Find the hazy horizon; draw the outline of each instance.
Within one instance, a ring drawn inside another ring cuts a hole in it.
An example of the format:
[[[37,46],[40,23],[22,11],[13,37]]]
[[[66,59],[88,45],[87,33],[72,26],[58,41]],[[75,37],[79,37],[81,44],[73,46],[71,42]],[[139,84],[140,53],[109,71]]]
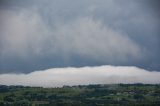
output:
[[[35,71],[27,74],[22,73],[16,74],[14,73],[0,74],[0,84],[7,85],[19,85],[28,86],[47,87],[61,87],[66,85],[71,86],[76,85],[80,85],[99,84],[120,84],[118,83],[129,84],[139,83],[148,84],[160,84],[160,72],[153,71],[149,71],[135,67],[131,66],[115,66],[106,65],[102,66],[86,67],[77,68],[73,67],[61,68],[55,68],[44,70]]]

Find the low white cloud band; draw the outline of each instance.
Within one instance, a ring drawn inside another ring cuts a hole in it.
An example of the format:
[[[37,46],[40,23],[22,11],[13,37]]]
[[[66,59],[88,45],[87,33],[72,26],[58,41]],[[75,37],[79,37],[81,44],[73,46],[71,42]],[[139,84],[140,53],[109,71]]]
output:
[[[106,65],[106,66],[89,67],[75,68],[67,67],[69,68],[54,68],[40,71],[36,71],[28,74],[0,74],[0,84],[11,85],[18,85],[33,86],[52,87],[59,87],[65,85],[77,85],[96,84],[107,84],[126,83],[139,83],[156,84],[160,83],[160,72],[153,71],[149,71],[135,67],[125,66],[111,66]]]

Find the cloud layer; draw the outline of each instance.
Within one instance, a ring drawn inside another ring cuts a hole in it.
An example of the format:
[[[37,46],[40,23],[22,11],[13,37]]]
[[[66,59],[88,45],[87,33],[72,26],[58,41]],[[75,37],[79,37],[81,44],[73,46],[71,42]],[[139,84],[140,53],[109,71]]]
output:
[[[137,66],[146,69],[159,71],[160,67],[160,58],[159,54],[160,50],[159,45],[160,44],[159,29],[160,25],[159,20],[159,15],[155,8],[153,9],[156,0],[151,3],[145,2],[148,0],[137,1],[139,0],[130,1],[122,0],[119,1],[115,0],[83,0],[79,1],[71,0],[66,1],[66,0],[28,0],[26,1],[17,0],[13,1],[1,1],[0,6],[0,73],[15,72],[22,72],[26,73],[38,70],[48,69],[54,67],[62,67],[71,66],[75,67],[84,66],[93,66],[110,64],[113,65],[128,65]],[[151,6],[147,5],[151,4]]]
[[[136,67],[118,66],[98,66],[96,67],[87,67],[75,68],[71,67],[65,68],[54,68],[45,70],[37,71],[27,74],[0,74],[0,84],[11,85],[18,85],[33,86],[52,87],[60,87],[64,85],[76,85],[95,84],[108,84],[127,83],[140,83],[155,84],[159,84],[160,82],[160,72],[152,71],[152,72],[142,69]]]

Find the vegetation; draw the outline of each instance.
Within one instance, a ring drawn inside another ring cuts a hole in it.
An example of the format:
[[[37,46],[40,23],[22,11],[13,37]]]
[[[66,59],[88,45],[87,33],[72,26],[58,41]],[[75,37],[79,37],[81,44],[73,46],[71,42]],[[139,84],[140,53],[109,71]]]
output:
[[[10,86],[0,85],[0,106],[127,106],[160,106],[160,85],[139,84],[112,84],[110,85],[90,85],[84,86],[86,85],[80,86],[65,86],[61,88],[52,88],[32,87],[14,86]]]

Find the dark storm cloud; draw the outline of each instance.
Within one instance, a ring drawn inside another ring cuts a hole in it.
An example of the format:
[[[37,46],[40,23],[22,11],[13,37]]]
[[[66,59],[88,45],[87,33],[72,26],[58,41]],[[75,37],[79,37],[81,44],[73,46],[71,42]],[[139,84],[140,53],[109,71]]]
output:
[[[159,71],[160,67],[160,59],[159,54],[160,50],[159,45],[160,42],[159,33],[160,24],[159,19],[158,6],[159,2],[155,0],[153,3],[151,0],[133,0],[135,1],[121,0],[118,1],[114,0],[92,0],[94,1],[84,0],[79,1],[71,0],[68,1],[64,0],[29,0],[25,1],[17,0],[9,0],[5,2],[1,1],[0,8],[0,56],[0,72],[30,72],[36,70],[45,69],[53,67],[60,67],[73,66],[77,67],[82,66],[89,66],[109,64],[114,65],[123,65],[136,66],[151,70],[155,70]]]

